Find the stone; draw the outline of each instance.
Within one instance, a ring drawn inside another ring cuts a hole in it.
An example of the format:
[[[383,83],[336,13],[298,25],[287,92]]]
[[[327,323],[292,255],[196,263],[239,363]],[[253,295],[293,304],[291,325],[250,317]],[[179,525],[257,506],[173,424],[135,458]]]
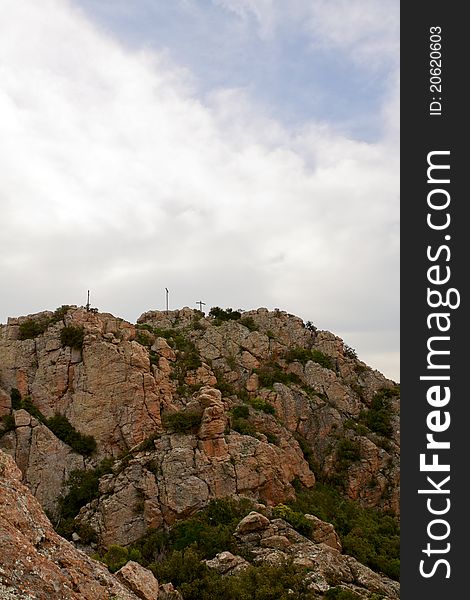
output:
[[[117,571],[116,576],[121,579],[126,586],[138,597],[142,600],[157,600],[159,597],[159,585],[157,580],[152,573],[152,572],[133,561],[128,561],[127,564]]]
[[[4,390],[0,389],[0,418],[11,413],[11,400],[9,394],[7,394]]]
[[[223,576],[228,574],[232,575],[237,574],[249,568],[250,564],[249,562],[240,556],[234,555],[228,551],[220,552],[212,559],[204,561],[207,566]]]
[[[183,597],[179,591],[175,589],[172,583],[167,583],[162,585],[161,584],[159,591],[158,600],[183,600]]]
[[[332,524],[326,522],[313,515],[307,514],[304,517],[312,523],[312,538],[315,543],[324,543],[329,546],[340,552],[342,551],[342,546],[341,541]]]
[[[261,514],[255,511],[251,511],[248,515],[241,520],[236,529],[235,534],[240,536],[249,533],[256,531],[260,531],[268,528],[270,523],[268,518]]]

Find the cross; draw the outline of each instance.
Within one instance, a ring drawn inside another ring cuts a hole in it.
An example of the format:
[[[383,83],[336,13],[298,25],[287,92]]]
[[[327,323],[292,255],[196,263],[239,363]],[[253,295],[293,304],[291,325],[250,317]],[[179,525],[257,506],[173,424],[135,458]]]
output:
[[[202,306],[204,305],[205,307],[206,303],[202,301],[199,301],[195,303],[198,305],[199,305],[201,313],[202,312],[203,312]]]
[[[169,292],[168,288],[165,287],[166,293],[166,313],[168,313],[169,309],[169,302],[168,295],[169,297]]]

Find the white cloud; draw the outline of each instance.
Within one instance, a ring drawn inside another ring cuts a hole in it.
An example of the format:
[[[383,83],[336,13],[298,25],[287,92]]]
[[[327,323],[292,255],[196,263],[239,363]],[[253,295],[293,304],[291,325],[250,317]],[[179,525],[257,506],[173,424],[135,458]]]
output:
[[[375,366],[396,377],[381,355],[388,352],[389,329],[394,329],[398,303],[397,148],[390,110],[384,107],[384,139],[372,145],[346,138],[328,124],[309,123],[303,130],[289,131],[254,107],[246,90],[218,90],[203,105],[188,87],[185,73],[154,52],[128,52],[110,37],[99,31],[65,0],[45,0],[39,4],[23,0],[2,0],[3,13],[10,16],[0,22],[0,162],[3,171],[0,197],[3,233],[0,243],[0,272],[4,284],[2,318],[67,303],[83,303],[86,290],[91,287],[96,305],[132,320],[149,308],[163,307],[163,287],[170,287],[172,306],[194,305],[201,297],[210,305],[250,308],[262,305],[286,309],[349,338],[348,343],[360,342]],[[371,328],[384,334],[381,341],[374,337],[372,346],[363,332]],[[264,2],[259,9],[268,10],[273,3]]]
[[[225,8],[244,20],[255,18],[258,23],[260,36],[267,37],[274,35],[276,29],[290,22],[310,33],[313,47],[330,47],[350,51],[349,59],[366,63],[368,68],[380,65],[384,60],[397,62],[399,53],[399,38],[398,34],[399,20],[399,2],[394,0],[292,0],[287,4],[284,0],[213,0],[214,4]]]

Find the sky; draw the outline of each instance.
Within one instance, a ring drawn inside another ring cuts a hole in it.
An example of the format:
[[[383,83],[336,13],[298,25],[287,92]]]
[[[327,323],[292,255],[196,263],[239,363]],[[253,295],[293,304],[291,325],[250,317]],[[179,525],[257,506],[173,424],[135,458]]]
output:
[[[209,307],[280,308],[337,334],[356,350],[360,359],[399,382],[399,0],[187,0],[0,0],[0,217],[3,225],[0,240],[0,320],[69,304],[84,305],[89,288],[92,305],[133,322],[146,310],[165,309],[165,287],[169,288],[170,308],[193,307],[201,300]]]

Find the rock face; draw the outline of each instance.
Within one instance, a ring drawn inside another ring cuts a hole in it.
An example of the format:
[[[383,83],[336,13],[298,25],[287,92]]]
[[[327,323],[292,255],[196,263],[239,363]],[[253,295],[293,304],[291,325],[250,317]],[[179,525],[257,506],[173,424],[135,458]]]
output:
[[[99,498],[81,510],[78,520],[93,527],[105,545],[112,543],[127,545],[142,536],[149,527],[155,528],[172,524],[177,518],[185,518],[205,506],[211,499],[229,496],[246,496],[273,504],[295,496],[291,483],[296,477],[307,486],[313,485],[314,478],[296,441],[281,447],[269,443],[265,440],[237,433],[224,434],[226,419],[220,391],[204,386],[198,393],[192,403],[203,410],[198,432],[183,434],[162,434],[153,441],[154,449],[135,453],[125,466],[121,463],[116,464],[117,474],[102,477]]]
[[[56,534],[38,502],[21,482],[21,473],[11,457],[0,451],[0,535],[1,557],[0,598],[33,598],[37,600],[108,600],[112,597],[124,600],[153,599],[158,597],[137,595],[121,583],[117,578],[110,574],[105,566],[93,560]]]
[[[356,593],[359,598],[370,598],[371,593],[380,594],[383,599],[395,600],[399,599],[399,584],[384,576],[379,575],[349,556],[343,555],[339,551],[324,543],[311,541],[297,532],[283,519],[269,519],[260,513],[252,512],[239,523],[234,534],[243,553],[250,556],[255,564],[263,563],[281,565],[289,561],[306,569],[305,580],[312,591],[323,593],[334,587],[340,586]],[[236,574],[250,565],[245,559],[224,551],[211,560],[205,561],[207,565],[223,575]],[[331,528],[330,524],[319,522],[323,524],[319,529]]]
[[[0,330],[0,446],[15,458],[31,491],[51,514],[57,514],[57,501],[72,470],[95,468],[105,456],[114,459],[111,473],[100,478],[99,496],[82,508],[78,519],[92,526],[102,544],[130,544],[149,528],[168,525],[197,511],[215,497],[245,496],[274,505],[292,497],[297,482],[309,488],[316,483],[312,469],[324,478],[341,481],[345,494],[361,503],[398,512],[399,463],[398,398],[396,385],[360,362],[338,337],[305,324],[299,318],[277,310],[260,309],[242,313],[239,318],[204,317],[202,313],[187,308],[177,311],[144,313],[135,326],[113,316],[74,307],[9,320]],[[66,417],[78,433],[94,437],[98,449],[90,456],[83,456],[49,427],[48,420],[57,413]],[[84,342],[69,342],[63,332],[81,330]]]

